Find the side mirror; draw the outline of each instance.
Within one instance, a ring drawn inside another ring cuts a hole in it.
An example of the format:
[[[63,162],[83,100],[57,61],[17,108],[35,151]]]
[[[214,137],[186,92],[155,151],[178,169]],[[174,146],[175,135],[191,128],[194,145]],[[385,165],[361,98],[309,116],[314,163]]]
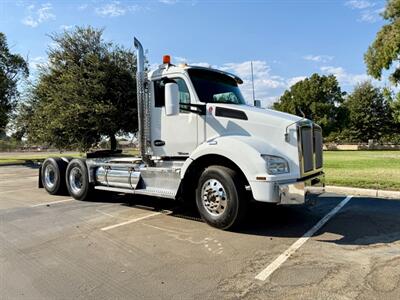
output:
[[[261,100],[254,100],[254,106],[260,108],[261,108]]]
[[[166,83],[165,86],[165,103],[166,115],[168,116],[173,115],[177,115],[179,112],[179,91],[178,84],[174,83]]]

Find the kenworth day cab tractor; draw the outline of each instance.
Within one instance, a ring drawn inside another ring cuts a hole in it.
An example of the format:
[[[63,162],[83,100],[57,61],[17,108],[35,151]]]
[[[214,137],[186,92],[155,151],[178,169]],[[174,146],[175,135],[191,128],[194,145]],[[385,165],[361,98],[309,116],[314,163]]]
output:
[[[74,199],[88,200],[96,190],[154,196],[163,198],[195,200],[200,215],[209,225],[226,230],[237,224],[244,216],[248,199],[278,204],[304,204],[309,192],[318,193],[323,191],[324,183],[321,128],[310,120],[281,112],[246,105],[238,86],[243,81],[235,75],[215,69],[184,65],[176,66],[170,63],[169,57],[165,56],[159,68],[150,72],[145,71],[143,47],[135,37],[134,44],[137,50],[137,89],[140,153],[139,157],[118,157],[88,153],[86,159],[50,158],[45,160],[39,171],[39,186],[44,188],[51,194],[58,194],[65,188]]]

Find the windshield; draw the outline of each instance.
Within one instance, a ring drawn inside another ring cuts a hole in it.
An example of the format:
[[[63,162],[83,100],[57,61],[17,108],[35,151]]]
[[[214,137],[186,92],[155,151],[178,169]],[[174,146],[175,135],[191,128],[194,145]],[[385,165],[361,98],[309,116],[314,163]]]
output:
[[[188,72],[197,94],[201,102],[212,103],[244,104],[245,104],[245,101],[236,82],[234,78],[220,73],[209,70],[197,69],[189,69]]]

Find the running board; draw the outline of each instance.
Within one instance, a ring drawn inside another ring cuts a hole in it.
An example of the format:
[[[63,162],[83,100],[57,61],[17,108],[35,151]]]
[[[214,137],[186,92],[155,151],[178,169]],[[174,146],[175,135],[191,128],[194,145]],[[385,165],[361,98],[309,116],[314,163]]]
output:
[[[134,191],[135,194],[152,196],[164,198],[175,199],[176,194],[175,192],[171,190],[161,189],[138,189]]]
[[[123,193],[134,194],[135,192],[135,190],[129,189],[119,188],[106,186],[102,186],[98,185],[100,186],[94,186],[94,189],[97,190],[111,191],[112,192]]]
[[[152,196],[164,198],[175,199],[176,194],[175,192],[171,190],[161,189],[150,189],[152,188],[146,189],[135,189],[137,190],[120,188],[105,186],[100,186],[100,185],[93,188],[96,190],[101,190],[115,192],[119,193],[134,194]]]

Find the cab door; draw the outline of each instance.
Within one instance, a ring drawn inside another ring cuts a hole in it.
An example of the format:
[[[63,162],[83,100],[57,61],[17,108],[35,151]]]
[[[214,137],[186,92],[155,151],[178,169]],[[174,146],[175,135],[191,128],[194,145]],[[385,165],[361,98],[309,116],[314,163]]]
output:
[[[183,77],[165,77],[158,80],[154,80],[153,82],[151,126],[151,138],[153,153],[155,156],[182,157],[188,157],[193,150],[198,146],[198,114],[189,111],[187,104],[191,103],[193,96],[192,97],[187,83]],[[174,82],[178,84],[179,90],[180,111],[177,115],[167,116],[165,110],[165,84],[169,82]]]

